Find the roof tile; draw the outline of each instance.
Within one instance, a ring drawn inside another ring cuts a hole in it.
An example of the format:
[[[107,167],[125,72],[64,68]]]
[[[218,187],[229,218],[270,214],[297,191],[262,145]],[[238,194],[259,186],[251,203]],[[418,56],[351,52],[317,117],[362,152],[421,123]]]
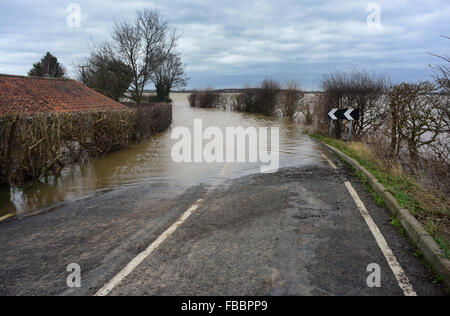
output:
[[[71,112],[118,109],[125,109],[125,106],[83,85],[77,81],[68,79],[55,79],[6,75],[0,74],[0,115],[13,114],[27,114],[47,112]]]

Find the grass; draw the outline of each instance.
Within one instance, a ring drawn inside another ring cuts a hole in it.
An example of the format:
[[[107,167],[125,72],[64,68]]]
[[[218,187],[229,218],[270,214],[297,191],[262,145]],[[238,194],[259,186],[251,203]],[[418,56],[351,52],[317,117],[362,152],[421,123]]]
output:
[[[373,199],[377,206],[384,207],[386,207],[386,203],[385,202],[373,189],[370,185],[367,178],[358,170],[354,169],[354,172],[355,176],[361,180],[366,191],[367,191],[370,193],[371,193]]]
[[[396,217],[392,217],[390,222],[393,227],[403,236],[405,236],[406,231],[400,222]]]
[[[357,161],[372,174],[376,177],[395,198],[402,207],[407,208],[414,217],[419,220],[444,252],[445,256],[450,259],[450,241],[449,236],[450,210],[450,198],[431,191],[424,188],[412,177],[406,174],[400,165],[394,161],[379,160],[368,145],[360,142],[347,142],[309,133],[311,137],[319,140],[338,149]],[[371,193],[377,205],[385,206],[384,202],[372,189],[363,175],[356,171],[355,175],[362,180],[365,189]],[[397,228],[401,227],[400,222],[396,219],[392,219],[391,224]]]

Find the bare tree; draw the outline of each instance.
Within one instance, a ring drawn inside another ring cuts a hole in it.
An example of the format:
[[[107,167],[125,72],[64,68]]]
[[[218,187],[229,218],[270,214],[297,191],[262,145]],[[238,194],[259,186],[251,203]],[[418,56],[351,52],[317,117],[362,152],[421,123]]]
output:
[[[379,128],[383,123],[387,112],[382,99],[387,90],[388,85],[387,79],[381,75],[373,74],[363,70],[355,70],[349,73],[341,72],[337,72],[325,75],[322,80],[321,87],[324,92],[320,104],[326,107],[321,112],[326,115],[327,112],[333,108],[354,108],[360,110],[360,119],[355,128],[355,132],[357,136],[363,136],[370,130]],[[336,137],[340,137],[344,127],[343,122],[337,121],[335,124],[335,129]]]
[[[165,59],[155,70],[151,75],[151,80],[154,84],[156,89],[158,100],[164,101],[168,99],[170,93],[173,88],[181,88],[186,86],[189,79],[185,74],[185,65],[183,64],[179,55],[174,53],[170,53]]]
[[[227,101],[225,96],[218,92],[213,90],[213,88],[209,87],[202,90],[195,90],[189,95],[188,100],[191,107],[208,108],[220,108],[225,109]]]
[[[432,67],[434,70],[434,75],[436,87],[437,92],[441,94],[441,99],[442,101],[440,105],[438,105],[439,113],[443,118],[448,128],[447,130],[447,134],[450,134],[450,58],[448,55],[444,55],[430,54],[437,57],[444,63]],[[442,36],[444,38],[450,40],[450,37]],[[447,149],[449,146],[447,143]]]
[[[360,113],[360,118],[355,128],[355,132],[357,136],[364,136],[367,132],[377,130],[384,122],[387,115],[387,110],[383,101],[383,96],[388,90],[389,85],[387,79],[382,75],[366,72],[368,71],[355,71],[350,75],[349,82],[349,90],[347,93],[347,100],[349,107],[359,109]]]
[[[318,119],[319,119],[319,125],[322,131],[327,131],[330,123],[330,121],[327,116],[327,114],[331,109],[336,108],[344,108],[345,90],[347,79],[346,74],[341,72],[335,72],[333,73],[325,74],[322,79],[321,84],[321,88],[323,91],[318,104],[320,107]],[[335,136],[340,139],[343,129],[342,121],[336,121],[334,125],[335,127]]]
[[[300,101],[304,96],[304,92],[300,88],[299,84],[295,81],[289,81],[284,84],[283,90],[280,96],[280,107],[284,117],[292,121],[295,119],[299,112]],[[302,107],[302,113],[304,114],[305,107]]]
[[[431,53],[430,54],[441,59],[444,63],[439,65],[433,66],[431,67],[434,69],[435,73],[435,79],[438,89],[440,89],[448,94],[450,91],[450,58],[447,54],[442,56],[437,54]],[[450,37],[444,36],[442,36],[442,37],[450,40]]]
[[[235,95],[232,99],[232,109],[236,111],[262,114],[268,116],[272,116],[275,114],[278,107],[281,88],[280,83],[276,80],[269,78],[265,78],[256,87],[246,84],[239,94]]]
[[[265,78],[261,83],[256,96],[255,101],[256,105],[259,110],[255,112],[268,116],[273,116],[277,108],[279,94],[281,90],[280,83],[273,79],[269,78]]]
[[[133,78],[131,84],[131,97],[137,104],[141,103],[143,93],[144,89],[151,79],[152,73],[161,66],[166,59],[172,52],[176,45],[177,39],[176,31],[172,29],[157,10],[148,9],[138,10],[134,20],[120,23],[116,23],[112,32],[112,40],[111,47],[123,62],[131,67],[133,74]]]
[[[440,111],[441,109],[442,99],[441,95],[433,93],[436,89],[430,82],[421,82],[412,84],[403,83],[393,87],[389,97],[389,104],[391,111],[391,152],[394,156],[398,157],[403,146],[405,146],[409,154],[410,159],[413,163],[418,161],[421,148],[426,147],[429,149],[438,144],[442,136],[449,130],[445,119]]]
[[[304,118],[304,123],[309,126],[313,125],[315,120],[316,120],[317,114],[317,105],[320,101],[321,96],[319,95],[315,95],[309,98],[303,98],[300,101],[299,111],[301,112]]]

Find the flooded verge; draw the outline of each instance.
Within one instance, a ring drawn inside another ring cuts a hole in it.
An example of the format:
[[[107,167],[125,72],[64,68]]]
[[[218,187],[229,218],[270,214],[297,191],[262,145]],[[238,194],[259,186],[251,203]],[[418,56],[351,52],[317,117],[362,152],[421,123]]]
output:
[[[104,193],[119,187],[128,186],[137,186],[151,182],[164,182],[182,189],[201,183],[212,184],[217,184],[224,180],[254,173],[258,173],[260,169],[258,164],[250,163],[174,163],[171,156],[171,150],[176,141],[171,139],[171,128],[163,133],[154,136],[147,140],[121,151],[111,153],[104,158],[92,159],[81,165],[76,165],[66,168],[59,177],[49,177],[30,186],[16,187],[0,190],[0,217],[7,214],[14,214],[21,216],[50,208],[56,208],[62,203],[69,203],[74,200]],[[224,129],[228,127],[280,127],[280,168],[312,163],[318,158],[317,145],[306,136],[302,134],[302,129],[299,124],[251,114],[240,113],[211,109],[199,109],[190,107],[187,100],[188,94],[177,93],[171,96],[174,101],[173,108],[173,121],[172,128],[182,126],[193,129],[195,119],[202,119],[204,127],[214,126]]]

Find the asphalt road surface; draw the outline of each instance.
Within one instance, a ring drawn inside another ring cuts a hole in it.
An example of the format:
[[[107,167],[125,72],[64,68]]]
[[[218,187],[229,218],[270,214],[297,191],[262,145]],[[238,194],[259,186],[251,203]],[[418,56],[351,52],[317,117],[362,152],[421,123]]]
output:
[[[0,295],[229,295],[443,295],[441,288],[433,284],[433,277],[422,262],[414,256],[414,250],[406,237],[400,235],[390,224],[391,217],[388,211],[375,205],[371,197],[349,170],[329,153],[322,151],[339,168],[335,170],[326,159],[321,157],[322,152],[316,152],[316,159],[310,163],[283,169],[274,174],[255,174],[227,180],[215,185],[199,185],[184,189],[177,189],[168,184],[156,182],[118,188],[86,199],[80,199],[54,211],[0,222]],[[66,269],[73,262],[81,267],[81,288],[68,288],[66,281],[69,274]],[[374,263],[380,266],[381,288],[367,286],[367,266]],[[348,186],[354,189],[375,225],[370,227]],[[384,249],[374,234],[374,226],[388,245]],[[391,250],[396,262],[386,260],[386,254]]]

